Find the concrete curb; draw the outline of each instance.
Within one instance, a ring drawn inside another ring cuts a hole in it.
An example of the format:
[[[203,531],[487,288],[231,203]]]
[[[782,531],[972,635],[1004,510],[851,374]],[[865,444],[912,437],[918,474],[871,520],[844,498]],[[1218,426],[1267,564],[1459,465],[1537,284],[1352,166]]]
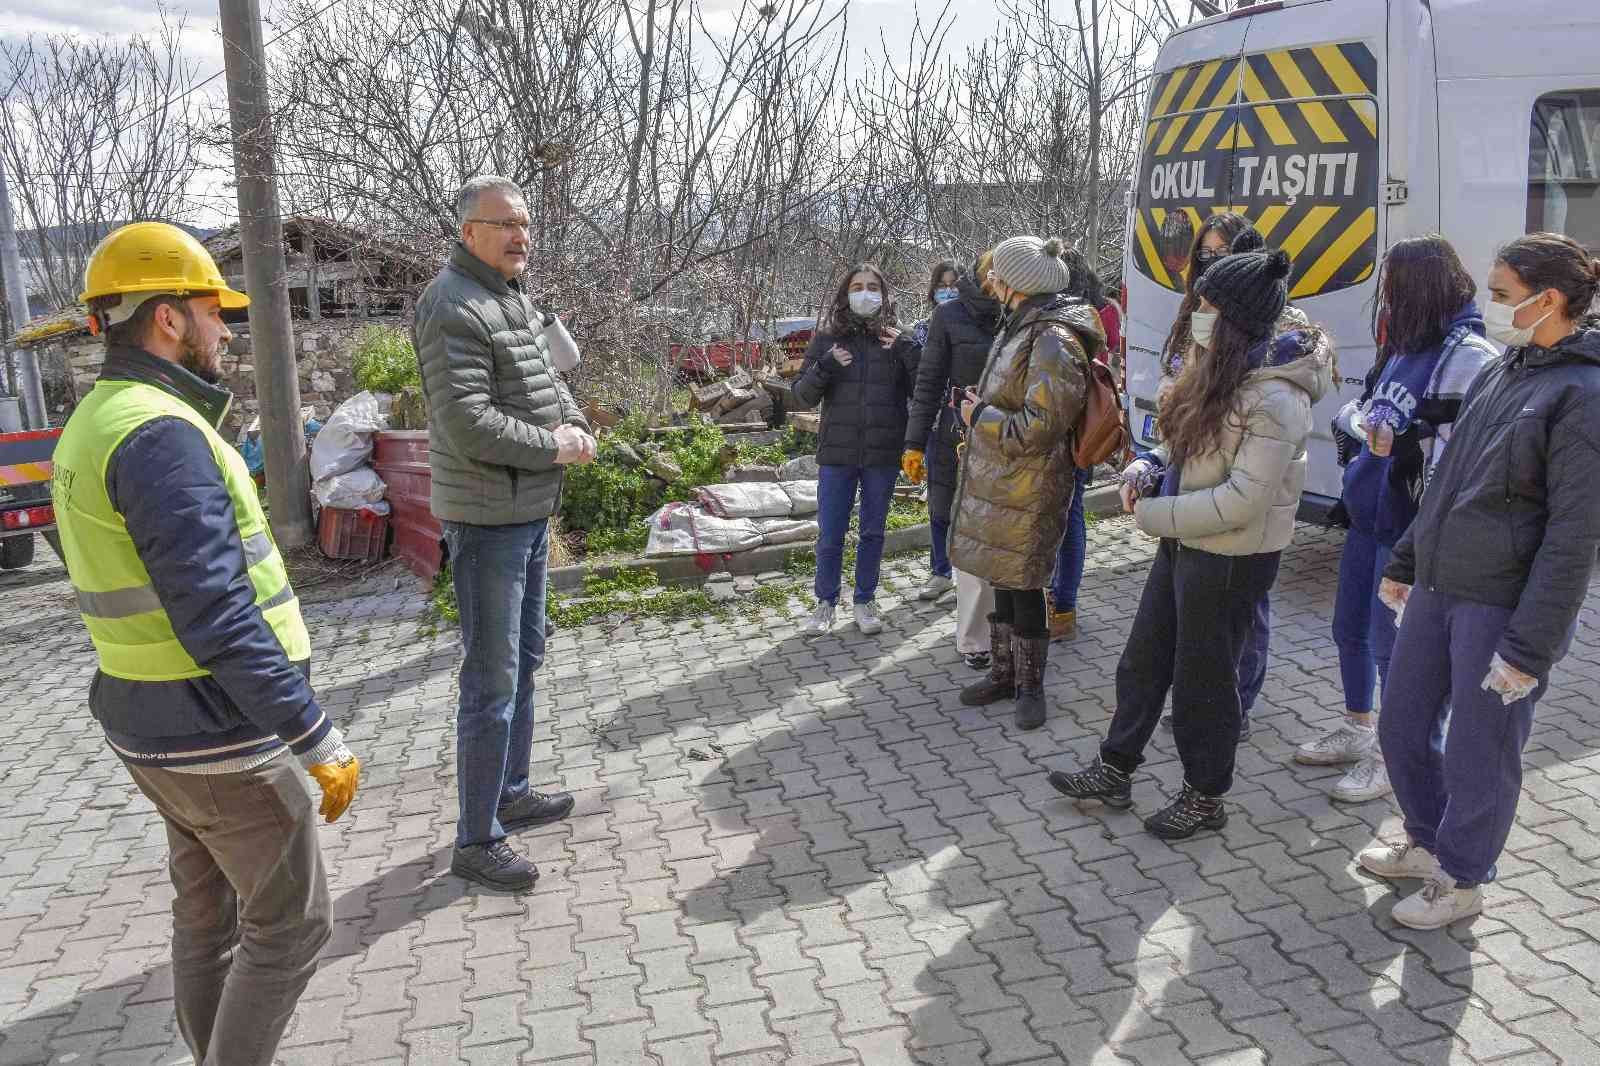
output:
[[[580,564],[550,569],[547,580],[551,588],[560,591],[570,591],[581,588],[585,575],[592,573],[603,578],[610,578],[620,571],[643,568],[652,570],[662,584],[701,584],[711,575],[700,569],[693,556],[674,556],[656,559],[642,558],[596,567]],[[790,556],[797,553],[809,556],[814,552],[814,542],[799,542],[791,544],[772,545],[734,554],[717,565],[717,571],[739,576],[759,574],[782,570]],[[929,523],[888,531],[885,536],[885,554],[893,554],[929,544]]]
[[[652,569],[662,584],[703,584],[710,575],[699,568],[694,556],[675,556],[655,559],[642,558],[593,567],[584,563],[550,569],[547,580],[551,588],[563,592],[581,589],[585,575],[592,573],[604,578],[612,577],[620,571],[641,568]],[[743,576],[782,570],[790,555],[798,553],[810,556],[814,551],[814,543],[801,542],[792,544],[774,545],[735,554],[717,566],[717,571]],[[1097,517],[1119,516],[1122,512],[1117,483],[1108,483],[1092,487],[1085,495],[1085,509],[1087,514]],[[885,539],[885,553],[892,554],[929,545],[929,524],[921,524],[887,532]]]

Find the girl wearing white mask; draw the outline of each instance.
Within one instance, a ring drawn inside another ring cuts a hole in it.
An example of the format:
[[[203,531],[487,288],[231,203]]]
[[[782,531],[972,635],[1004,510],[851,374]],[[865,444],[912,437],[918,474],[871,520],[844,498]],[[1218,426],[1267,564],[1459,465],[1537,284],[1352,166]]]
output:
[[[910,397],[921,352],[920,344],[897,327],[895,300],[879,268],[864,263],[848,273],[839,284],[824,329],[818,331],[808,349],[803,367],[791,390],[798,407],[823,406],[817,456],[819,467],[819,536],[817,544],[816,607],[805,629],[808,636],[830,631],[841,587],[845,536],[859,497],[860,510],[853,613],[858,630],[870,635],[883,629],[874,604],[889,508],[900,467]]]
[[[1600,455],[1600,324],[1591,314],[1600,284],[1600,263],[1565,235],[1537,233],[1514,240],[1501,251],[1489,275],[1484,320],[1489,336],[1509,347],[1468,389],[1449,444],[1422,497],[1420,512],[1393,549],[1378,595],[1400,619],[1377,732],[1407,833],[1401,841],[1376,843],[1358,856],[1361,866],[1382,877],[1423,879],[1422,889],[1393,906],[1393,919],[1412,928],[1435,929],[1482,910],[1482,884],[1490,880],[1515,818],[1522,777],[1522,752],[1531,734],[1535,705],[1549,683],[1552,668],[1569,650],[1600,547],[1600,495],[1592,484]]]

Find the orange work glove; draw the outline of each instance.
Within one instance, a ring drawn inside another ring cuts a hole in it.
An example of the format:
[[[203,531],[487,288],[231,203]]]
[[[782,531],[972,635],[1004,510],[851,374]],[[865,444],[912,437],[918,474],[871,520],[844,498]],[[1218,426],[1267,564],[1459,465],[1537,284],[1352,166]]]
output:
[[[905,476],[910,482],[920,484],[925,480],[926,472],[924,452],[916,449],[906,449],[903,454],[901,469]]]
[[[328,824],[336,821],[350,805],[356,793],[361,766],[360,760],[352,754],[335,762],[314,764],[308,768],[308,772],[317,782],[322,790],[323,796],[319,812]]]

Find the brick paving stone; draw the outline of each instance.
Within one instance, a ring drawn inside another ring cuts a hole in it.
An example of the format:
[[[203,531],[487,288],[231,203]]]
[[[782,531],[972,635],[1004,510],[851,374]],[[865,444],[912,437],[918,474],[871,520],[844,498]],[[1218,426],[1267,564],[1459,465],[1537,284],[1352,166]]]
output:
[[[418,629],[421,594],[405,590],[306,607],[322,700],[362,754],[366,778],[351,814],[320,831],[335,900],[336,932],[282,1044],[284,1063],[756,1066],[1250,1063],[1377,1066],[1600,1061],[1600,1006],[1589,979],[1600,966],[1600,737],[1586,693],[1600,677],[1600,641],[1583,636],[1556,672],[1529,747],[1522,805],[1482,918],[1446,931],[1416,935],[1387,917],[1398,890],[1355,869],[1351,857],[1374,835],[1399,829],[1390,802],[1339,808],[1323,798],[1338,771],[1292,764],[1292,746],[1324,726],[1338,695],[1337,657],[1328,634],[1339,536],[1303,526],[1285,557],[1275,598],[1274,654],[1253,740],[1241,746],[1228,830],[1172,845],[1144,834],[1136,816],[1173,792],[1180,772],[1169,735],[1158,731],[1135,787],[1135,813],[1067,803],[1043,784],[1043,770],[1091,758],[1114,701],[1113,674],[1153,546],[1121,519],[1095,523],[1077,642],[1051,655],[1047,726],[1016,735],[1005,708],[960,708],[953,691],[970,677],[948,641],[949,611],[905,598],[927,574],[923,557],[886,561],[883,638],[798,641],[799,603],[727,626],[641,621],[558,633],[541,676],[533,755],[536,777],[580,792],[574,817],[519,837],[545,875],[527,898],[477,892],[447,874],[455,804],[453,728],[459,635]],[[173,1024],[164,832],[81,706],[93,663],[60,568],[44,554],[30,569],[0,576],[0,594],[30,625],[0,625],[9,653],[0,664],[0,958],[0,1063],[87,1059],[113,1066],[185,1061]],[[726,756],[697,763],[686,752],[714,742]]]

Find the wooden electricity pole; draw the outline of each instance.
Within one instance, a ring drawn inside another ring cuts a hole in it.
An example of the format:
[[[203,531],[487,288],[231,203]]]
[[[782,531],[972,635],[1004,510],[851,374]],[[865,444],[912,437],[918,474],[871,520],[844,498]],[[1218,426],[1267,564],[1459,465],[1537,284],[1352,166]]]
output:
[[[289,550],[311,542],[309,481],[287,277],[282,220],[278,192],[274,137],[267,90],[264,48],[258,0],[219,0],[235,164],[240,239],[243,254],[252,352],[255,370],[272,530],[280,547]]]

